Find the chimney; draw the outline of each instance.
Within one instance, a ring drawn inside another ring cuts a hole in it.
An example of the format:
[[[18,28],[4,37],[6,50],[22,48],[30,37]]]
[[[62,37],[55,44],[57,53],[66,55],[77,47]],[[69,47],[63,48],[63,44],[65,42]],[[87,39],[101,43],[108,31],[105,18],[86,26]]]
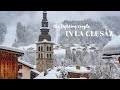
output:
[[[76,66],[76,69],[79,70],[80,70],[80,66]]]

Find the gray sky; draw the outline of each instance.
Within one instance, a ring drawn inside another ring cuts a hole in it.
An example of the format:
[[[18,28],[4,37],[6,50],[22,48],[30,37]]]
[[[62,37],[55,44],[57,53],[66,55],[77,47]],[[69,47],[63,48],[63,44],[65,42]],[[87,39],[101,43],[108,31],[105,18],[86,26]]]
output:
[[[5,38],[4,45],[10,45],[8,46],[12,45],[16,37],[16,26],[17,22],[20,22],[18,21],[22,22],[23,25],[33,24],[37,24],[41,25],[41,21],[43,17],[42,12],[43,11],[0,11],[0,22],[2,22],[6,23],[7,27],[7,32],[8,32]],[[116,12],[118,11],[105,11],[107,12],[103,11],[48,11],[48,21],[51,22],[60,23],[65,20],[80,20],[89,18],[96,19],[94,20],[101,18],[99,17],[108,16],[120,16],[120,11]],[[12,41],[9,43],[7,42]]]
[[[57,22],[55,23],[62,22],[64,20],[80,20],[89,18],[96,19],[94,20],[101,18],[99,17],[108,16],[120,16],[120,11],[48,11],[48,18],[49,22]],[[33,23],[41,23],[42,17],[42,11],[0,11],[0,20],[9,23],[7,24],[12,24],[17,22],[20,21],[24,23],[24,24]]]
[[[80,20],[89,18],[96,19],[94,20],[101,18],[99,17],[108,16],[120,16],[120,11],[48,11],[48,20],[51,22],[58,22],[56,23],[61,22],[64,20]],[[37,11],[39,12],[32,12],[35,14],[32,14],[30,18],[32,18],[33,21],[37,22],[41,22],[42,16],[42,11]],[[26,14],[25,16],[27,17]],[[29,17],[28,20],[29,22]]]

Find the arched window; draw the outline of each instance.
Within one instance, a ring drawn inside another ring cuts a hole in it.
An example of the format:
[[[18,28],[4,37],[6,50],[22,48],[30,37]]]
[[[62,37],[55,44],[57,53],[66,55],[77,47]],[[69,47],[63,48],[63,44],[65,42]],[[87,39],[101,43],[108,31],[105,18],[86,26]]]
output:
[[[51,55],[50,53],[50,57],[51,59]]]
[[[40,47],[38,47],[39,52],[40,51]]]
[[[41,54],[41,58],[43,58],[43,54]]]
[[[49,51],[49,47],[47,45],[47,51]]]
[[[41,51],[43,51],[43,47],[41,45]]]
[[[51,52],[51,48],[50,46],[50,50]]]
[[[49,55],[47,53],[47,58],[49,58]]]
[[[38,58],[40,58],[40,54],[38,54]]]

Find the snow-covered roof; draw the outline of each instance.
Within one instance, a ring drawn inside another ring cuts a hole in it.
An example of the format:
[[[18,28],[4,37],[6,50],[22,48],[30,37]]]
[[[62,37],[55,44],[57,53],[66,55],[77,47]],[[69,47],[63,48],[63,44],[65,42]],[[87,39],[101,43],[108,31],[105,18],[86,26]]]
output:
[[[42,74],[40,72],[34,69],[29,70],[32,71],[38,74]]]
[[[11,51],[19,53],[23,53],[25,51],[12,47],[8,47],[0,45],[0,50],[4,50]]]
[[[51,71],[50,70],[46,76],[44,76],[44,72],[40,73],[36,78],[33,79],[60,79],[56,77],[58,76],[55,74],[58,74],[57,70],[56,72],[56,68],[53,68]]]
[[[80,67],[80,70],[76,69],[76,67],[65,67],[66,71],[68,72],[81,73],[90,73],[91,71],[92,70],[87,70],[87,68],[85,67]]]
[[[103,52],[105,54],[111,54],[120,53],[120,35],[118,36],[113,39],[105,46],[104,45]]]
[[[44,41],[36,42],[36,44],[43,43],[49,43],[53,44],[55,43],[51,41],[47,41],[46,39],[42,40]]]
[[[36,68],[36,65],[34,65],[30,64],[25,61],[18,59],[18,63],[19,62],[31,68]]]

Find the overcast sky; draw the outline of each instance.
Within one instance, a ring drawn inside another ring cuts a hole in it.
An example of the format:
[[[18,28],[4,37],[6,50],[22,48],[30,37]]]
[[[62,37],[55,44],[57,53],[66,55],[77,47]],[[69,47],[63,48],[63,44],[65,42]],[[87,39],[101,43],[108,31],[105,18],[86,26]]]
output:
[[[95,19],[99,19],[99,17],[108,16],[120,16],[120,11],[48,11],[48,18],[50,22],[60,22],[64,20],[78,20],[90,18]],[[40,16],[42,16],[42,12],[40,11],[36,12],[32,12],[35,13],[30,16],[34,19],[33,20],[37,21],[38,19],[38,21],[43,18]]]
[[[120,16],[120,11],[50,11],[46,12],[48,13],[48,21],[51,22],[57,22],[55,23],[62,22],[64,20],[80,20],[90,18],[95,19],[99,19],[100,17],[107,16]],[[27,24],[28,23],[41,23],[42,17],[42,11],[0,11],[0,20],[3,21],[10,23],[10,24],[15,23],[19,21],[20,21]]]
[[[3,22],[7,25],[7,34],[5,38],[4,45],[9,45],[9,46],[13,44],[10,44],[14,42],[16,35],[15,37],[16,33],[16,26],[17,22],[20,22],[18,21],[22,22],[23,25],[33,24],[37,24],[41,25],[41,21],[43,17],[42,12],[43,11],[0,11],[0,22],[4,23]],[[90,18],[95,19],[99,19],[100,17],[107,16],[120,16],[120,11],[50,11],[46,12],[48,13],[48,21],[51,22],[60,23],[65,20],[80,20]],[[9,40],[10,41],[12,42],[10,43],[8,44]]]

